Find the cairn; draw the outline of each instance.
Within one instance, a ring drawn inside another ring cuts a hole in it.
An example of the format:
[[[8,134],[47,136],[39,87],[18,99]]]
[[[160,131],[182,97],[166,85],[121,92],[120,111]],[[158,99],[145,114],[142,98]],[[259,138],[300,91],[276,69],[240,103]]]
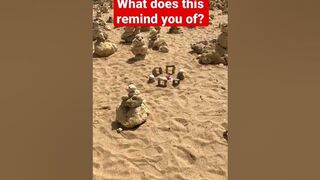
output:
[[[200,65],[201,64],[222,64],[227,65],[228,63],[228,49],[227,45],[228,33],[228,25],[226,24],[222,24],[221,30],[221,34],[218,37],[217,41],[213,50],[209,50],[208,52],[204,53],[198,57]]]
[[[165,53],[169,52],[169,50],[167,44],[164,39],[161,39],[159,33],[156,29],[152,28],[150,31],[149,36],[149,42],[148,47],[153,49],[154,50],[159,50],[157,51]]]
[[[208,41],[203,41],[195,43],[194,43],[190,45],[192,50],[194,50],[192,51],[198,54],[201,54],[206,52],[207,50],[207,46],[209,45]]]
[[[93,24],[93,40],[96,40],[98,36],[102,33],[104,37],[104,39],[108,39],[108,36],[106,31],[107,29],[105,25],[104,23],[103,25],[103,21],[100,20],[102,19],[96,18],[98,19],[94,19]]]
[[[140,34],[137,34],[134,39],[133,38],[131,52],[135,55],[134,59],[137,60],[141,60],[145,59],[145,58],[147,54],[148,49],[143,38]]]
[[[121,36],[121,39],[125,41],[127,43],[132,43],[132,42],[136,35],[140,33],[140,28],[130,27],[126,27],[124,28],[124,32]]]
[[[101,33],[98,33],[97,39],[94,45],[94,54],[100,57],[107,57],[113,54],[117,51],[117,47],[114,43],[108,42],[103,33],[104,32],[99,32]]]
[[[148,108],[145,103],[145,101],[140,95],[139,89],[138,91],[136,87],[136,86],[132,84],[130,84],[127,89],[128,95],[123,97],[122,96],[122,101],[120,105],[118,107],[116,111],[116,121],[126,128],[132,128],[142,124],[142,123],[146,122],[147,118],[148,117],[150,113]]]

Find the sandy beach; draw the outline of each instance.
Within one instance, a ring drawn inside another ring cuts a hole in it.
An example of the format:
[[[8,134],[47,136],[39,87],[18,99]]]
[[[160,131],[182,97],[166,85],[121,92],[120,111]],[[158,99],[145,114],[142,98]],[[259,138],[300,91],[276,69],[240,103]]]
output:
[[[190,44],[205,40],[216,39],[220,32],[219,23],[227,21],[227,15],[216,14],[212,24],[207,27],[187,28],[182,28],[183,34],[167,34],[169,27],[162,28],[160,35],[168,43],[169,53],[163,53],[149,49],[145,60],[133,62],[129,60],[133,55],[128,44],[120,43],[123,28],[113,28],[112,23],[106,24],[112,28],[108,32],[108,40],[116,44],[118,48],[117,52],[108,57],[100,58],[93,58],[93,163],[93,180],[228,180],[228,174],[228,146],[227,142],[222,136],[227,127],[228,72],[228,67],[224,65],[201,65],[196,59],[197,55],[191,53]],[[150,115],[147,121],[138,128],[133,130],[127,130],[117,133],[115,124],[116,109],[121,101],[121,97],[127,94],[126,88],[131,83],[136,85],[150,110]],[[185,72],[185,78],[176,88],[170,85],[165,88],[157,87],[155,83],[147,84],[148,76],[154,67],[160,66],[165,69],[165,65],[174,65],[178,68],[183,68]],[[149,32],[140,33],[147,41]],[[102,17],[112,16],[112,11]]]

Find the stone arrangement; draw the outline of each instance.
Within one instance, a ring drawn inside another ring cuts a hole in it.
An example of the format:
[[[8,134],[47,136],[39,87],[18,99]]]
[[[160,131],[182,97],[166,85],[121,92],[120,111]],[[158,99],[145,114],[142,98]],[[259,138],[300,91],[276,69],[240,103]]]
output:
[[[124,40],[125,43],[132,43],[133,39],[137,36],[136,35],[140,33],[140,28],[134,27],[126,27],[124,28],[124,32],[121,36],[121,39]]]
[[[136,85],[130,84],[127,89],[128,95],[122,97],[122,101],[120,105],[118,107],[116,111],[116,121],[126,128],[133,128],[147,121],[148,115],[149,117],[150,112],[148,108],[145,103],[145,100],[140,96],[140,92],[141,91],[137,90]],[[121,131],[120,128],[119,131]]]
[[[133,40],[132,43],[131,52],[135,55],[134,59],[137,60],[141,60],[145,59],[146,56],[148,52],[148,49],[143,38],[140,34],[137,34]]]
[[[176,69],[175,65],[167,65],[165,69],[165,76],[163,73],[163,69],[160,67],[156,67],[152,70],[152,74],[150,76],[149,74],[148,83],[152,83],[157,82],[157,86],[160,87],[166,87],[168,86],[168,82],[171,82],[174,87],[178,86],[179,85],[181,81],[185,79],[184,71],[183,69],[179,69],[179,73],[178,71],[177,76],[176,78],[171,77],[175,74]]]

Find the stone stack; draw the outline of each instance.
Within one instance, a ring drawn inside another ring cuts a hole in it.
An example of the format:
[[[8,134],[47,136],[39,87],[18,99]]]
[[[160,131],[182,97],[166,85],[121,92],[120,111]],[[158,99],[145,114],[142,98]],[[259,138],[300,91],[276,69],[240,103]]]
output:
[[[135,55],[134,59],[137,60],[141,60],[145,59],[146,56],[148,52],[148,48],[145,44],[145,42],[143,38],[140,34],[137,34],[133,40],[132,43],[131,52]]]
[[[147,121],[147,117],[148,117],[150,113],[148,108],[145,103],[145,101],[140,95],[139,89],[138,91],[136,87],[136,86],[132,84],[130,84],[127,89],[128,95],[123,97],[122,96],[122,101],[120,105],[118,107],[116,111],[116,121],[126,128],[132,128],[142,124],[143,123]]]
[[[100,57],[107,57],[113,54],[117,51],[117,47],[114,43],[108,42],[105,36],[102,32],[100,32],[97,37],[97,39],[94,45],[94,54]]]
[[[164,39],[161,39],[159,33],[156,29],[152,28],[150,31],[149,38],[149,42],[148,47],[153,49],[154,50],[159,50],[157,51],[165,53],[169,52],[169,50],[167,44]]]
[[[100,34],[102,33],[104,37],[104,39],[108,39],[108,37],[105,24],[98,18],[96,19],[94,19],[93,24],[93,40],[96,40],[99,35]]]
[[[132,43],[132,42],[136,35],[140,33],[140,28],[132,27],[126,27],[124,28],[124,32],[121,36],[121,39],[125,41],[125,43]]]
[[[199,59],[199,63],[204,64],[222,64],[227,65],[228,63],[228,46],[227,42],[228,36],[228,26],[226,23],[221,25],[221,33],[218,37],[217,41],[213,50],[210,50],[205,53],[201,54],[198,58]]]

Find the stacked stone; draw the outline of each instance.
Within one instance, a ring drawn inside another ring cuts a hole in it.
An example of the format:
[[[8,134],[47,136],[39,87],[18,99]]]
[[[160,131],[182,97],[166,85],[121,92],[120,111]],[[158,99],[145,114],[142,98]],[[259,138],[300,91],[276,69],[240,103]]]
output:
[[[97,34],[97,36],[96,41],[94,45],[94,54],[101,57],[107,57],[113,54],[117,51],[117,46],[113,43],[107,41],[107,36],[105,36],[103,32],[101,32]]]
[[[157,51],[165,53],[169,52],[169,50],[167,44],[164,39],[161,39],[159,33],[156,29],[152,28],[150,31],[149,38],[149,42],[148,47],[153,49],[154,50],[159,50]]]
[[[207,51],[207,47],[209,43],[207,42],[209,41],[200,41],[202,42],[198,42],[190,45],[192,50],[194,50],[192,51],[198,54],[201,54],[206,52]]]
[[[151,28],[149,35],[149,41],[148,46],[149,48],[153,48],[153,45],[154,43],[158,38],[160,36],[158,32],[155,28]]]
[[[99,19],[101,18],[96,18],[95,20],[94,18],[93,25],[93,40],[96,40],[100,33],[101,35],[101,32],[104,36],[104,39],[107,39],[108,37],[106,30],[107,30],[106,25],[103,20]]]
[[[148,49],[143,38],[140,34],[137,34],[133,40],[132,43],[131,51],[135,56],[134,58],[137,60],[141,60],[145,59],[146,56],[148,52]]]
[[[199,63],[204,64],[222,64],[227,65],[228,63],[228,49],[227,45],[228,33],[228,25],[226,24],[222,24],[221,30],[221,34],[218,37],[214,50],[210,50],[207,52],[198,57],[199,59]]]
[[[130,84],[127,89],[128,95],[123,97],[122,96],[122,101],[120,105],[118,107],[116,111],[116,121],[126,128],[132,128],[136,126],[140,125],[146,121],[150,113],[145,103],[145,101],[140,95],[139,89],[138,91],[136,87],[136,86],[132,84]]]
[[[124,32],[121,36],[121,39],[125,41],[127,43],[132,43],[132,42],[136,35],[140,33],[140,28],[130,27],[126,27],[124,28]]]

